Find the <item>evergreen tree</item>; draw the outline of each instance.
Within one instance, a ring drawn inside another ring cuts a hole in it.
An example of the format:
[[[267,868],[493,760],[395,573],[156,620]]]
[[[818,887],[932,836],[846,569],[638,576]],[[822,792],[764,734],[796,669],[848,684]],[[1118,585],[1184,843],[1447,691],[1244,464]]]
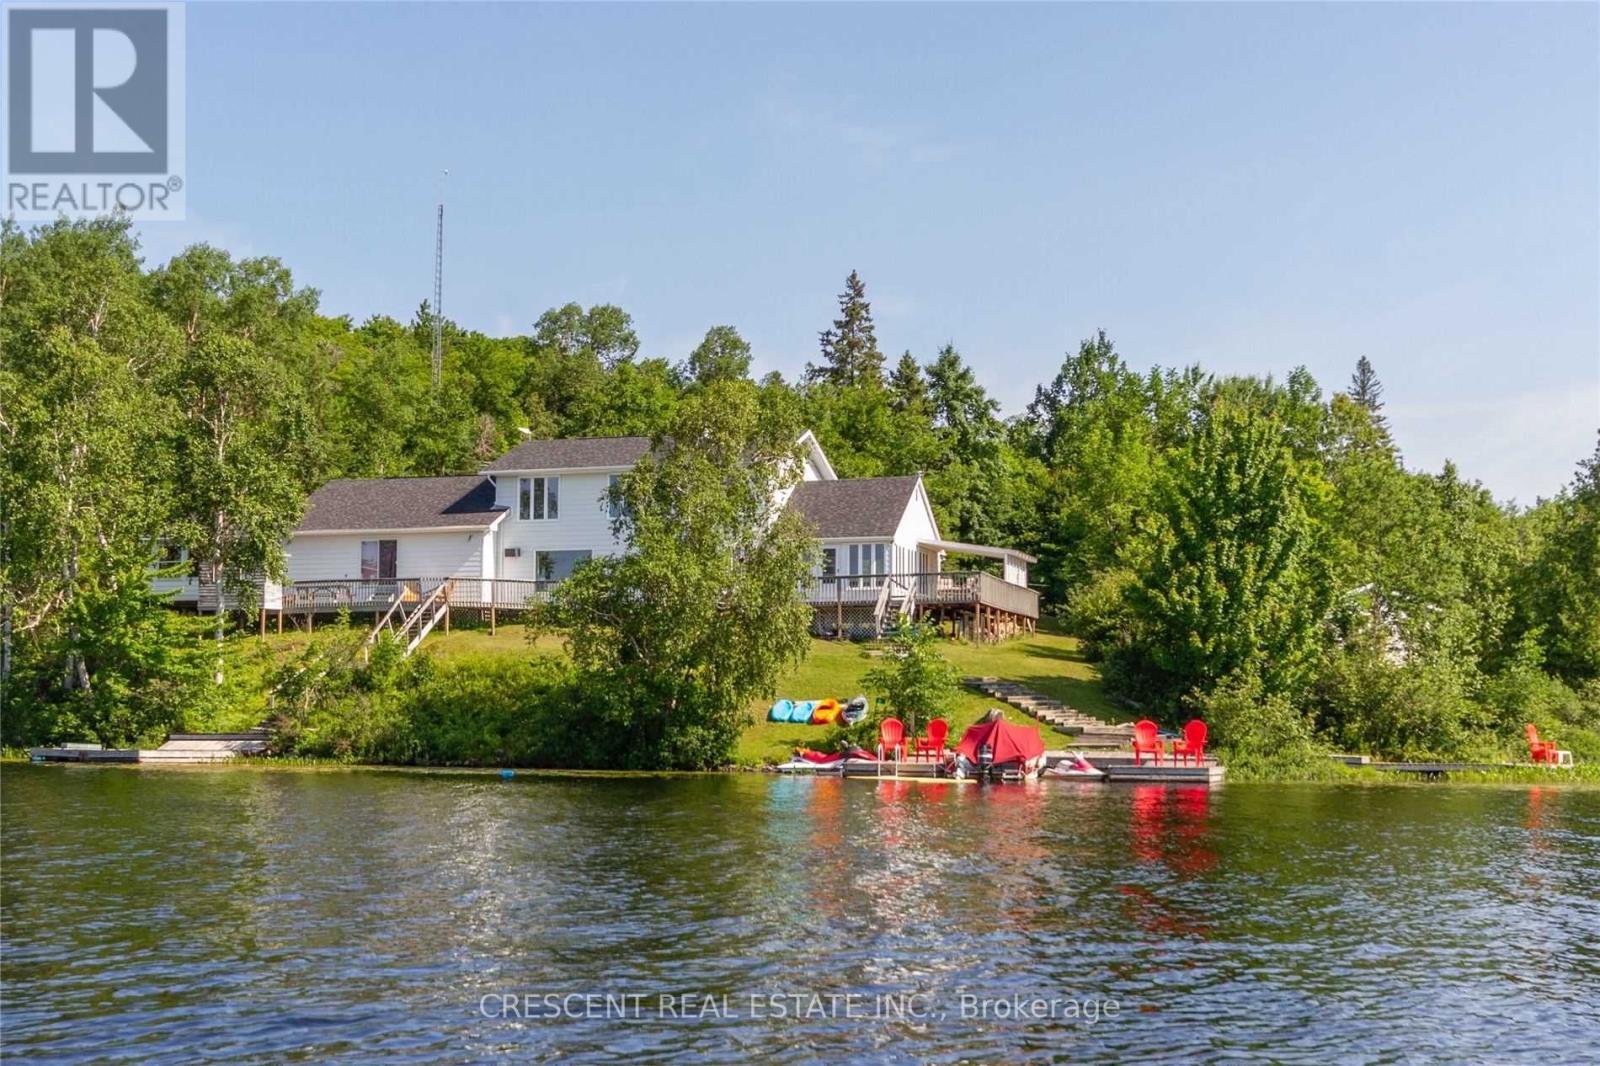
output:
[[[1368,358],[1363,355],[1358,358],[1355,372],[1352,377],[1348,395],[1358,404],[1369,412],[1373,425],[1387,436],[1388,426],[1386,419],[1381,412],[1384,405],[1382,398],[1383,389]]]
[[[891,405],[896,412],[904,412],[926,415],[927,384],[920,366],[908,349],[901,356],[890,377],[889,386],[892,398]]]
[[[819,335],[821,352],[824,363],[807,365],[806,380],[814,382],[825,381],[836,385],[876,387],[882,386],[884,358],[877,345],[870,306],[866,298],[865,287],[857,272],[852,271],[846,282],[846,290],[839,295],[840,317],[834,320],[832,327]]]

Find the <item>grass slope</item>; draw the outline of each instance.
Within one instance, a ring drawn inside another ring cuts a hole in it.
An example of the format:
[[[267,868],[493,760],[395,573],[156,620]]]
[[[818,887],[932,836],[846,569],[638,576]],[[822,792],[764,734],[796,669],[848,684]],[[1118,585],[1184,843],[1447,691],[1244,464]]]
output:
[[[1036,636],[990,645],[950,642],[940,645],[944,656],[963,675],[996,676],[1015,681],[1085,712],[1115,722],[1129,716],[1110,705],[1101,689],[1096,668],[1084,659],[1076,639],[1043,627]],[[267,713],[263,683],[266,671],[302,652],[307,641],[303,633],[269,634],[264,640],[243,632],[228,642],[229,710],[210,721],[187,723],[190,729],[239,730],[259,723]],[[795,699],[848,697],[864,691],[863,676],[877,661],[881,645],[813,640],[806,660],[781,678],[777,695]],[[436,631],[425,640],[421,650],[441,661],[473,657],[528,656],[533,650],[560,653],[561,639],[547,635],[530,644],[525,626],[505,625],[492,638],[484,628],[457,628],[447,634]],[[765,721],[772,700],[764,698],[751,702],[752,725],[746,729],[735,752],[736,761],[746,764],[785,761],[797,746],[815,746],[828,732],[827,728]],[[1000,706],[1011,721],[1036,724],[1020,712],[964,688],[951,728],[957,732],[992,706]],[[1046,739],[1058,736],[1045,728]]]
[[[942,653],[963,675],[994,676],[1021,683],[1089,714],[1116,722],[1129,717],[1112,706],[1102,693],[1096,668],[1085,660],[1075,638],[1043,629],[1035,636],[986,646],[954,641],[940,645]],[[879,645],[815,640],[806,660],[780,680],[778,696],[797,700],[851,696],[864,691],[862,676],[876,663]],[[757,721],[743,732],[735,757],[744,764],[785,761],[796,746],[813,746],[829,733],[827,727],[768,722],[765,717],[772,701],[763,699],[752,703],[750,709]],[[991,707],[1000,706],[1010,721],[1037,725],[1028,715],[965,688],[951,724],[956,733]],[[1048,744],[1059,735],[1042,726]]]

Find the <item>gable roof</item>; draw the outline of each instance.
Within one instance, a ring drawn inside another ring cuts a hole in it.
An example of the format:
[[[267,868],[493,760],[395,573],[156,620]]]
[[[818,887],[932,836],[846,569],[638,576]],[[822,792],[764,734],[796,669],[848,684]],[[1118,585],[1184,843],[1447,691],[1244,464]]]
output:
[[[481,469],[486,472],[528,470],[549,470],[630,467],[650,450],[650,439],[642,436],[618,436],[524,441]]]
[[[362,479],[340,479],[327,483],[313,493],[296,533],[454,528],[466,530],[487,528],[499,520],[506,510],[495,506],[495,487],[490,480],[477,474],[465,476]]]
[[[871,537],[892,537],[898,529],[921,475],[890,477],[802,482],[795,487],[788,504],[814,526],[818,538]]]

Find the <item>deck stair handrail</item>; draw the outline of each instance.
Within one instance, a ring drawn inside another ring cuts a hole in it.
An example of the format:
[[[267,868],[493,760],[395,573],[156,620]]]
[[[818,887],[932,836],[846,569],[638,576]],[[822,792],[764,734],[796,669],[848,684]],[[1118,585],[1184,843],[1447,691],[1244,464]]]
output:
[[[883,577],[877,602],[874,609],[874,618],[877,631],[880,637],[885,630],[885,626],[891,607],[895,607],[895,612],[898,618],[905,618],[910,612],[914,597],[913,585],[893,575]]]
[[[392,602],[386,611],[378,620],[364,642],[365,647],[369,647],[375,643],[381,633],[386,630],[393,630],[395,616],[399,614],[403,625],[408,621],[404,610],[407,598],[404,593],[395,595]]]
[[[455,579],[449,579],[436,586],[411,614],[399,634],[401,640],[407,640],[404,655],[409,656],[438,623],[448,616],[450,608],[450,594],[455,584]]]
[[[401,582],[399,591],[385,613],[381,616],[368,635],[363,646],[363,655],[370,655],[369,649],[385,631],[390,633],[405,646],[403,655],[408,657],[438,622],[448,615],[451,594],[456,579],[446,579],[435,584],[426,594],[419,597],[416,581]]]

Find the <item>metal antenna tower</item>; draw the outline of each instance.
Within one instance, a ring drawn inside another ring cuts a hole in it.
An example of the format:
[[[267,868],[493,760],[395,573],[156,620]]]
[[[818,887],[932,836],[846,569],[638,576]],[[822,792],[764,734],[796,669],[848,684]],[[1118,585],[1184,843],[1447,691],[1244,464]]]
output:
[[[440,383],[442,367],[442,276],[444,221],[443,180],[449,173],[446,168],[440,182],[439,202],[437,208],[436,239],[432,312],[433,316],[431,382],[436,390]]]

